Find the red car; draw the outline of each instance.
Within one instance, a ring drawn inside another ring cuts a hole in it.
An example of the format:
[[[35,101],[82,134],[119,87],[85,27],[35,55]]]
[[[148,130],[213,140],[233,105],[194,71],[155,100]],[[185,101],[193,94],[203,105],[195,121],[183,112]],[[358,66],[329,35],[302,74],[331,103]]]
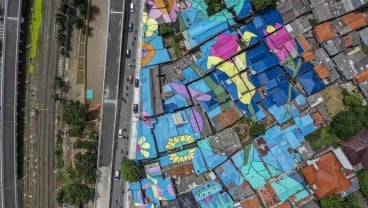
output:
[[[129,79],[127,79],[129,84],[133,84],[134,79],[134,75],[132,74],[130,74],[128,78]]]

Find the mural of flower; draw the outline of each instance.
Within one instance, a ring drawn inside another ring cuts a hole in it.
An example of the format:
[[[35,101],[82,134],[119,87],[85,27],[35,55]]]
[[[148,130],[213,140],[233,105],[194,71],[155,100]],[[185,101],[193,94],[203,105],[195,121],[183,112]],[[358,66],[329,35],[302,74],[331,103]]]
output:
[[[156,51],[154,47],[150,43],[144,42],[142,44],[142,51],[141,66],[145,66],[153,59],[156,54]]]
[[[146,143],[146,138],[143,136],[139,138],[136,148],[136,151],[141,153],[145,158],[148,158],[150,154],[149,155],[149,151],[147,151],[150,147],[150,145],[147,141]]]
[[[211,56],[215,56],[220,58],[222,59],[226,59],[233,55],[237,53],[238,49],[238,36],[235,34],[220,34],[217,39],[216,43],[211,47]]]
[[[265,35],[269,35],[266,39],[266,43],[270,50],[272,50],[277,56],[281,61],[286,61],[289,56],[290,55],[294,56],[298,53],[297,51],[296,44],[294,40],[292,40],[290,33],[278,23],[274,27],[269,25],[264,32]]]
[[[155,19],[151,18],[149,18],[147,13],[145,11],[143,14],[143,26],[144,36],[146,37],[150,37],[157,32],[158,28],[158,23]]]
[[[175,137],[168,139],[168,140],[165,147],[169,150],[170,149],[174,149],[183,146],[187,144],[193,143],[195,141],[193,137],[190,135],[183,135]]]
[[[169,155],[169,159],[174,163],[180,163],[189,161],[193,159],[196,148],[191,148],[193,149],[186,149],[179,152],[174,153]]]
[[[179,9],[175,0],[147,0],[147,4],[152,6],[149,13],[149,17],[150,17],[157,20],[157,18],[162,17],[164,21],[164,22],[168,23],[172,22],[176,22],[177,18],[177,14],[175,13],[179,12]]]

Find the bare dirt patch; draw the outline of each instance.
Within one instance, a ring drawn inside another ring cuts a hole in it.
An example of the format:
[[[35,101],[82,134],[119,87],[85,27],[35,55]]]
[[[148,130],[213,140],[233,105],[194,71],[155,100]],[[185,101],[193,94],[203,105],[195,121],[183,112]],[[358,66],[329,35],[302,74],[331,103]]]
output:
[[[328,112],[331,116],[332,117],[336,116],[338,113],[345,110],[345,106],[343,102],[343,95],[342,90],[337,83],[336,83],[326,87],[327,88],[320,92],[324,100],[324,105]]]

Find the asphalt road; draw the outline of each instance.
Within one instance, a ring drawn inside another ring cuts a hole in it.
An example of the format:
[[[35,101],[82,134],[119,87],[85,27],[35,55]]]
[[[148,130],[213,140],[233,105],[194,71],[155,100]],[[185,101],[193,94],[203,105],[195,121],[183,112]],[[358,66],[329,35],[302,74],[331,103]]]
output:
[[[142,1],[135,1],[135,13],[130,13],[130,1],[125,1],[125,21],[124,25],[129,25],[131,23],[133,23],[133,31],[129,32],[127,26],[123,27],[123,53],[121,58],[122,68],[121,66],[122,74],[120,81],[120,93],[119,100],[120,106],[119,119],[117,120],[119,129],[122,129],[126,138],[117,138],[114,149],[115,151],[113,169],[116,170],[120,170],[120,165],[123,158],[127,157],[129,146],[129,139],[131,124],[135,129],[135,123],[131,123],[131,118],[133,102],[134,84],[128,84],[127,79],[132,73],[136,79],[137,75],[135,73],[134,67],[139,60],[137,57],[140,54],[137,50],[138,47],[136,43],[137,41],[138,35],[136,31],[140,25],[140,17],[141,13],[140,10]],[[123,207],[124,200],[123,200],[125,192],[124,188],[125,182],[121,176],[121,180],[113,180],[111,200],[111,207],[116,208]],[[126,52],[127,48],[131,50],[130,58],[126,57]]]
[[[57,69],[57,58],[58,54],[56,42],[55,14],[57,7],[57,0],[48,0],[43,2],[43,14],[39,48],[38,59],[38,63],[36,66],[36,71],[38,79],[38,112],[36,124],[36,134],[35,139],[37,143],[36,188],[35,193],[33,193],[33,207],[56,207],[54,180],[54,167],[55,123],[55,103],[52,101],[51,96],[54,92],[52,88],[53,77],[56,75]]]
[[[111,0],[110,9],[109,26],[106,56],[105,73],[104,83],[103,102],[103,110],[101,121],[101,135],[100,148],[99,150],[100,154],[99,162],[99,166],[110,166],[112,162],[112,157],[114,137],[116,135],[115,124],[115,118],[117,110],[118,90],[119,73],[120,65],[121,47],[122,37],[123,17],[122,8],[123,0]]]
[[[17,181],[17,168],[16,147],[17,131],[16,127],[17,111],[16,113],[17,105],[17,83],[18,61],[18,48],[19,26],[20,4],[21,0],[9,0],[7,10],[6,24],[4,37],[5,37],[4,45],[5,47],[4,62],[4,69],[3,78],[4,84],[3,104],[2,108],[3,112],[3,149],[4,161],[3,165],[4,175],[4,207],[10,207],[15,208],[19,207],[19,189]]]

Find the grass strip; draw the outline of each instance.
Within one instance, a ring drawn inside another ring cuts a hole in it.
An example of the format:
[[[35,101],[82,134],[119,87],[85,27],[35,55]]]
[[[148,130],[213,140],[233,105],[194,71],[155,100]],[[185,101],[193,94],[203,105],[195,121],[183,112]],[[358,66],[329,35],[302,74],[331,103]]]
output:
[[[34,3],[32,11],[31,26],[30,42],[31,46],[30,54],[31,64],[30,62],[29,72],[32,73],[34,72],[34,64],[33,62],[36,57],[37,57],[38,43],[39,43],[40,31],[42,20],[42,0],[34,0]]]

